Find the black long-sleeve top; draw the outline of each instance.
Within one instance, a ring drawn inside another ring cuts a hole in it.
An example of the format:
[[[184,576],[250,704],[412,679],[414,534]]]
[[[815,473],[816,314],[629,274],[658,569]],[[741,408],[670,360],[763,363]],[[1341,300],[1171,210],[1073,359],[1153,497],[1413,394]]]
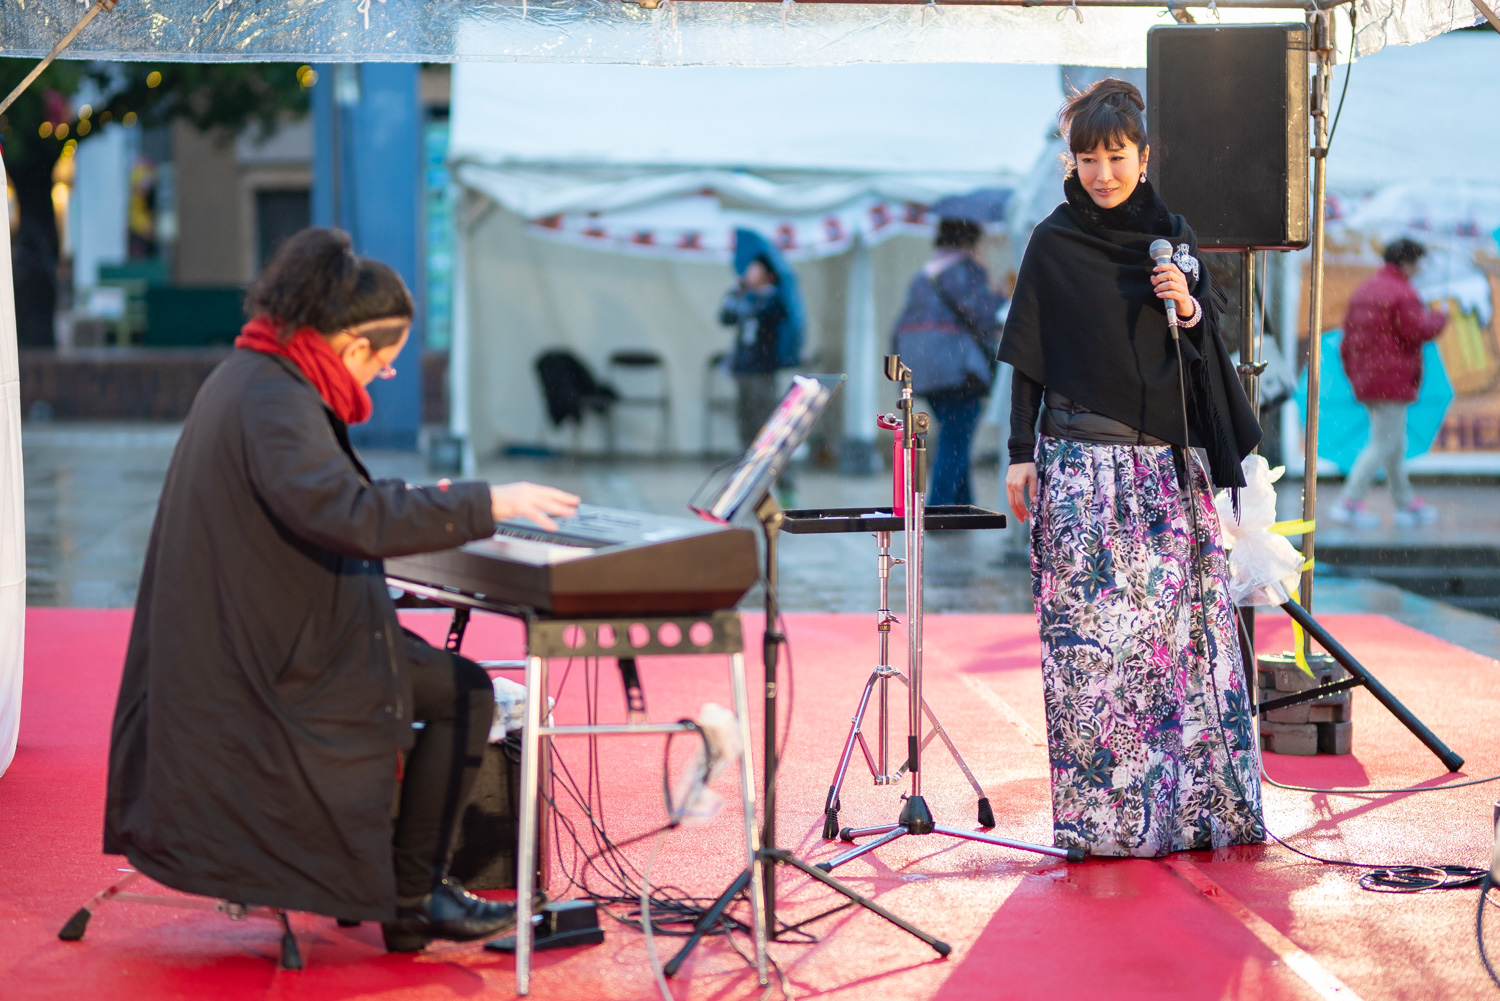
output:
[[[1044,393],[1043,385],[1026,375],[1020,369],[1013,369],[1011,392],[1010,435],[1008,442],[1009,459],[1013,463],[1035,462],[1036,428]]]

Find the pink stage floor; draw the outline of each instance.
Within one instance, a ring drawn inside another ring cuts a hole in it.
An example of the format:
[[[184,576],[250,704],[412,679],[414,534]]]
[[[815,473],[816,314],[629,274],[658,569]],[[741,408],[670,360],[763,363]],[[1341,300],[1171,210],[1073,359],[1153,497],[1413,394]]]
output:
[[[836,876],[955,946],[947,960],[870,914],[849,910],[819,923],[817,944],[777,943],[771,948],[796,996],[887,999],[1047,999],[1476,998],[1492,995],[1473,942],[1475,890],[1388,896],[1360,890],[1357,871],[1318,865],[1275,845],[1182,854],[1167,860],[1090,860],[1078,865],[936,837],[908,838],[838,870]],[[101,909],[83,942],[62,943],[54,935],[78,905],[110,881],[121,860],[99,854],[109,721],[131,613],[43,608],[29,613],[23,725],[17,758],[0,786],[0,999],[447,999],[513,995],[513,961],[471,945],[439,945],[418,956],[386,956],[373,924],[345,930],[326,917],[294,916],[308,968],[298,973],[275,970],[277,936],[271,923],[159,908],[116,906]],[[1463,776],[1451,776],[1365,693],[1356,696],[1355,754],[1343,758],[1266,757],[1274,778],[1303,785],[1388,787],[1500,773],[1500,665],[1379,616],[1328,616],[1333,632],[1469,763]],[[1032,841],[1051,841],[1036,625],[1028,616],[946,615],[928,619],[928,697],[990,793],[1001,834]],[[1497,783],[1417,795],[1331,795],[1265,790],[1270,829],[1307,851],[1359,861],[1487,864]],[[874,649],[870,617],[849,615],[789,615],[795,671],[794,710],[778,805],[783,845],[816,862],[837,850],[820,839],[821,805]],[[656,997],[643,937],[608,920],[605,944],[539,955],[532,996],[573,1001]],[[629,737],[600,744],[608,828],[621,841],[661,824],[660,740]],[[664,835],[654,876],[696,893],[715,893],[736,871],[737,808],[731,806],[711,825]],[[655,719],[692,715],[705,700],[727,701],[726,673],[713,658],[644,660],[645,691]],[[671,984],[677,998],[746,998],[760,995],[743,962],[722,940],[711,940]],[[926,794],[941,822],[973,827],[974,799],[956,768],[937,750],[928,758]],[[846,825],[894,820],[899,790],[873,787],[857,762],[844,798]],[[492,618],[473,625],[466,653],[487,658],[519,653],[516,626]],[[832,904],[831,896],[799,875],[782,875],[783,916],[795,920]],[[559,698],[564,720],[582,713],[583,675],[575,668]],[[1260,648],[1280,651],[1290,640],[1283,618],[1260,619]],[[618,680],[603,677],[605,715],[621,716]],[[585,765],[580,742],[561,747],[576,775]],[[409,621],[435,636],[441,617],[421,612]],[[644,866],[650,839],[627,849]],[[717,788],[733,799],[732,773]],[[759,620],[747,617],[747,634],[758,637]]]

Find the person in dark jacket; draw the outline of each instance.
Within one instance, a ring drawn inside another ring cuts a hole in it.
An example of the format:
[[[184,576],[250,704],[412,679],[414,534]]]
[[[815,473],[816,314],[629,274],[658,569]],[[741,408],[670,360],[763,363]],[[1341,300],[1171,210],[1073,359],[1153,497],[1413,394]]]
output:
[[[934,505],[973,504],[970,480],[971,442],[993,380],[993,360],[1000,340],[1000,311],[1007,300],[991,290],[987,271],[976,255],[983,229],[977,222],[965,219],[939,219],[932,257],[910,283],[905,304],[894,329],[893,349],[913,371],[913,389],[925,397],[939,424],[928,503]]]
[[[1410,282],[1427,250],[1419,243],[1402,237],[1384,249],[1385,265],[1356,289],[1348,305],[1339,355],[1356,398],[1368,412],[1370,427],[1369,439],[1352,467],[1338,501],[1328,515],[1333,521],[1375,528],[1380,520],[1363,501],[1378,472],[1384,467],[1396,506],[1397,525],[1426,525],[1436,520],[1436,510],[1414,494],[1404,464],[1407,442],[1407,410],[1416,399],[1421,382],[1423,344],[1439,336],[1447,321],[1446,314],[1426,308]]]
[[[776,380],[779,338],[782,324],[787,320],[787,309],[779,289],[774,268],[761,257],[749,263],[736,285],[725,295],[720,308],[720,324],[736,327],[736,336],[728,364],[737,386],[737,426],[742,448],[747,448],[779,401]]]
[[[382,558],[447,548],[490,535],[498,519],[525,516],[544,526],[577,506],[571,494],[531,484],[440,483],[428,488],[372,478],[350,445],[347,427],[370,417],[369,382],[388,376],[408,336],[413,300],[398,275],[385,264],[356,257],[343,233],[313,228],[292,236],[280,249],[248,296],[249,320],[232,353],[207,379],[194,401],[167,473],[147,552],[113,725],[103,848],[164,885],[192,894],[384,924],[389,950],[418,950],[431,938],[462,940],[492,935],[514,920],[511,905],[481,900],[446,878],[453,837],[473,783],[492,721],[493,693],[487,674],[469,660],[433,648],[400,627],[385,581]],[[400,771],[399,819],[390,817]]]

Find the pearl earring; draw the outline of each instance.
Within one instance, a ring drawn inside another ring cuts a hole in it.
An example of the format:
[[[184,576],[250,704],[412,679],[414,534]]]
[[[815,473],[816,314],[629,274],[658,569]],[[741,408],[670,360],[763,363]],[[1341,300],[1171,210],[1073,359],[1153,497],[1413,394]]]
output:
[[[1142,171],[1138,178],[1139,183],[1145,183],[1146,179],[1146,175],[1145,171]]]

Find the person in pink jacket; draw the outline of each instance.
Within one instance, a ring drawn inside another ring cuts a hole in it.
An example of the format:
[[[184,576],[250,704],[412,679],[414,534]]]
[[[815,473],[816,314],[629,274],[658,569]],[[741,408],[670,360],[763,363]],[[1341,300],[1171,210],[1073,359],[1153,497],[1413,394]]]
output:
[[[1422,378],[1422,345],[1438,336],[1447,322],[1446,314],[1426,308],[1410,282],[1427,248],[1412,240],[1401,237],[1384,249],[1385,266],[1357,288],[1350,300],[1344,324],[1340,356],[1357,400],[1368,410],[1370,438],[1351,469],[1338,501],[1329,515],[1334,521],[1372,528],[1381,522],[1363,499],[1381,468],[1385,469],[1397,510],[1396,524],[1412,526],[1435,521],[1436,511],[1413,493],[1404,465],[1407,442],[1407,409],[1416,398]]]

